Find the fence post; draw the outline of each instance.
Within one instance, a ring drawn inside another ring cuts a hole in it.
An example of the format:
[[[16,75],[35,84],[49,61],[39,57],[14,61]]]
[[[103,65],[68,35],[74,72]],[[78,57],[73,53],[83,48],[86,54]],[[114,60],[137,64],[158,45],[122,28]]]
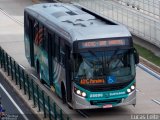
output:
[[[4,70],[6,73],[6,69],[5,58],[5,54],[3,49],[3,60]]]
[[[21,79],[20,70],[20,66],[18,64],[18,77],[20,89],[22,89],[21,83]]]
[[[53,108],[54,112],[53,110],[54,114],[54,119],[57,120],[57,112],[56,107],[56,103],[54,101],[53,106]]]
[[[8,54],[6,52],[5,58],[6,56],[6,61],[7,67],[6,65],[7,71],[8,77],[10,75],[9,70],[9,65],[8,58]]]
[[[1,67],[2,69],[2,63],[3,65],[2,60],[2,50],[0,46],[0,61]]]
[[[13,81],[13,67],[12,62],[12,58],[10,56],[9,61],[10,59],[10,64],[11,74],[11,78]]]
[[[30,88],[29,83],[30,85],[29,80],[29,78],[27,74],[26,81],[27,79],[27,84],[28,94],[28,98],[30,101],[31,97],[30,92]]]
[[[70,119],[67,115],[67,120],[71,120]]]
[[[25,84],[26,80],[24,73],[24,70],[22,70],[22,74],[23,84],[24,93],[26,96],[26,88]]]
[[[44,118],[46,118],[46,113],[45,104],[44,91],[42,91],[42,95],[43,107],[44,114]]]
[[[63,120],[62,108],[61,110],[60,108],[60,120]]]
[[[34,88],[33,79],[31,79],[32,92],[33,102],[35,108],[36,105],[35,101]]]
[[[2,50],[0,46],[0,64],[2,69],[2,62],[1,64],[2,58]]]
[[[39,93],[39,88],[37,84],[36,86],[37,98],[38,110],[39,113],[40,111],[40,106]]]
[[[48,110],[49,116],[49,120],[51,120],[51,114],[50,103],[50,99],[48,95]]]
[[[16,62],[14,60],[14,71],[16,83],[17,86],[17,73]]]

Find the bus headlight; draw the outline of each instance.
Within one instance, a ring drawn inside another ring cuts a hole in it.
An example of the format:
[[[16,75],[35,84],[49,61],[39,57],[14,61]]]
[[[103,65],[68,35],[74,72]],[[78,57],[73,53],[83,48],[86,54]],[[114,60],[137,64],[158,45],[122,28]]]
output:
[[[131,87],[127,89],[127,93],[129,93],[135,90],[135,85],[132,85]]]
[[[81,91],[79,90],[78,90],[75,92],[79,95],[81,95]]]
[[[131,89],[134,90],[135,88],[134,84],[133,86],[132,84]]]
[[[74,88],[74,92],[78,95],[82,97],[86,97],[87,96],[86,92],[84,92],[80,90],[75,87]]]
[[[84,92],[82,92],[82,97],[86,97],[86,93]]]
[[[131,91],[131,89],[127,89],[127,92],[130,93]]]

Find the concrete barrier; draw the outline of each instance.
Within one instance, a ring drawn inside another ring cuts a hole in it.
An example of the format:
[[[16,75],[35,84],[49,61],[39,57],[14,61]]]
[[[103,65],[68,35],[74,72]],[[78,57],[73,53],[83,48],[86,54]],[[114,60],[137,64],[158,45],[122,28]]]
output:
[[[157,73],[160,74],[160,67],[152,63],[144,58],[140,57],[140,62],[144,65],[152,70]]]

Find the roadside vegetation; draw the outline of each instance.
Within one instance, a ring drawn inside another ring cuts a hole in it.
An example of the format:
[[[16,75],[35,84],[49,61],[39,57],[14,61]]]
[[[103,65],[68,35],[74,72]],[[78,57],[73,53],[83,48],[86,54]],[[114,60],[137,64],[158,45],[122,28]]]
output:
[[[154,54],[154,53],[147,49],[139,45],[135,44],[134,45],[138,52],[140,56],[144,58],[158,66],[160,66],[160,57],[158,57],[155,55]]]

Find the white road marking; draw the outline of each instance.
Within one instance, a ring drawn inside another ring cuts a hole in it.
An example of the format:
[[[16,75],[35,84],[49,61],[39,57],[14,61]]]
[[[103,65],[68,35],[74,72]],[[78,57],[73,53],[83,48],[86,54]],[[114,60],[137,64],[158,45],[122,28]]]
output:
[[[19,64],[20,67],[24,70],[25,70],[25,67],[23,65]]]
[[[14,21],[22,26],[24,25],[24,23],[16,19],[10,15],[5,11],[1,8],[0,7],[0,12],[1,12],[8,17]]]
[[[156,100],[157,99],[152,99],[152,101],[158,104],[159,105],[160,105],[160,101]]]
[[[33,74],[30,75],[36,79],[38,79],[38,77],[37,77]]]
[[[13,99],[10,95],[2,85],[0,82],[0,86],[1,88],[5,93],[14,105],[18,110],[22,116],[23,116],[25,120],[29,120],[20,108]]]
[[[140,67],[140,68],[148,73],[153,76],[160,80],[160,75],[150,69],[142,64],[139,64],[138,67]]]

